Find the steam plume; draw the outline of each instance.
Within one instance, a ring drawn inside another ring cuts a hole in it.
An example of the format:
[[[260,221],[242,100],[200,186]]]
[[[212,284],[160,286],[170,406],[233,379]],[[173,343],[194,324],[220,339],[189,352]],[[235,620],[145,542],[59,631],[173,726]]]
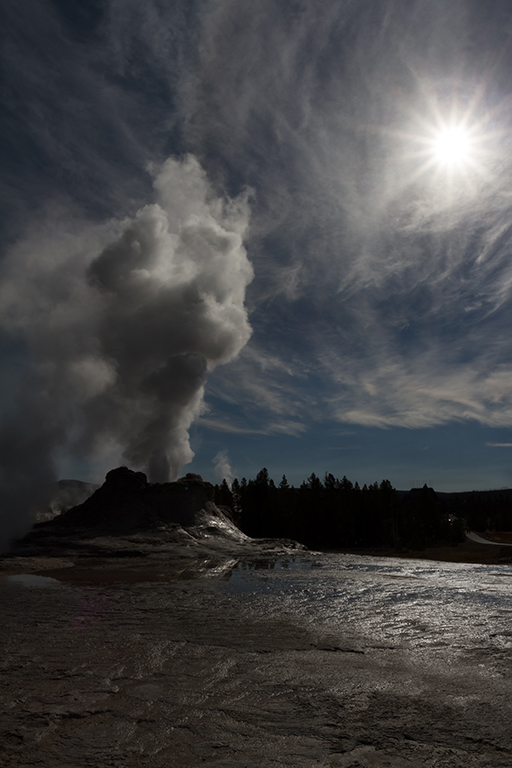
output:
[[[168,159],[155,177],[156,202],[141,209],[132,220],[68,234],[46,232],[17,246],[3,264],[3,285],[0,297],[0,317],[12,343],[23,344],[29,354],[33,371],[31,384],[18,399],[4,436],[12,435],[19,450],[10,453],[10,438],[5,436],[0,445],[0,458],[11,458],[2,478],[2,508],[4,540],[27,529],[29,502],[35,502],[51,482],[57,451],[67,450],[82,460],[93,460],[108,450],[132,466],[146,471],[153,482],[176,477],[181,467],[193,458],[188,436],[189,426],[201,411],[207,371],[234,358],[250,337],[250,328],[244,304],[245,290],[253,275],[241,240],[248,224],[247,198],[224,202],[214,195],[197,160],[190,155],[181,161]],[[21,498],[22,478],[42,476]],[[4,522],[16,518],[17,524]]]
[[[225,479],[229,486],[231,486],[234,476],[233,470],[229,458],[227,450],[220,450],[215,456],[213,460],[215,467],[215,474],[220,483]]]

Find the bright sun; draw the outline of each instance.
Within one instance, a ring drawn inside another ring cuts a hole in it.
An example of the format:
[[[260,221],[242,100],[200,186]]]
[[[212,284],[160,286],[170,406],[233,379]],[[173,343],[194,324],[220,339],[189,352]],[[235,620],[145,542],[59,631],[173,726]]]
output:
[[[405,185],[412,184],[421,179],[450,195],[468,194],[479,187],[479,183],[485,179],[490,180],[497,149],[504,134],[490,123],[492,113],[478,113],[479,99],[478,93],[465,109],[460,109],[455,102],[443,109],[432,95],[422,105],[422,113],[411,109],[409,123],[402,130],[396,132],[396,138],[402,142],[402,156],[405,161],[403,179]]]
[[[442,165],[461,165],[470,160],[471,150],[471,142],[467,131],[464,127],[458,126],[444,128],[433,137],[432,144],[432,152],[435,160]]]

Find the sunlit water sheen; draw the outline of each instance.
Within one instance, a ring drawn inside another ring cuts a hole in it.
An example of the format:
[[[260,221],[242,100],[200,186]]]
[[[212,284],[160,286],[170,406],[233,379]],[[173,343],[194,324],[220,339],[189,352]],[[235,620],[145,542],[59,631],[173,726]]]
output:
[[[327,554],[318,556],[239,563],[232,573],[226,588],[234,594],[243,594],[254,612],[263,612],[270,607],[301,616],[311,624],[326,624],[345,633],[349,630],[376,646],[420,648],[446,648],[500,653],[512,647],[512,568],[508,565],[478,565]]]
[[[393,558],[364,557],[353,555],[307,553],[288,557],[267,556],[207,570],[201,577],[207,578],[209,589],[219,590],[230,602],[234,601],[252,618],[285,617],[316,628],[321,626],[366,647],[416,650],[447,651],[450,656],[469,653],[475,661],[492,659],[494,669],[499,671],[501,663],[509,659],[512,647],[512,566],[460,564]],[[93,571],[87,581],[79,568],[63,569],[61,577],[53,578],[31,574],[1,577],[0,586],[24,588],[97,587],[104,591],[111,589],[151,589],[153,603],[165,605],[167,597],[166,581],[175,581],[177,576],[149,568],[126,574],[122,571]],[[191,575],[181,574],[180,579],[190,579]]]

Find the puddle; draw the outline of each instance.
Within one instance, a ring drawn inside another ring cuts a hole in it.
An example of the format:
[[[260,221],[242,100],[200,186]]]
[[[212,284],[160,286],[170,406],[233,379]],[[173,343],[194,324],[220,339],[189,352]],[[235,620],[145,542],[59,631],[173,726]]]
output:
[[[237,594],[271,592],[280,593],[283,589],[284,583],[287,573],[291,576],[301,573],[308,574],[312,571],[317,571],[324,568],[325,564],[312,556],[299,555],[285,556],[263,557],[239,560],[228,577],[228,587],[230,592]]]
[[[129,567],[87,567],[75,566],[44,571],[45,575],[33,574],[24,574],[0,577],[0,585],[20,585],[40,588],[61,586],[88,587],[103,587],[129,585],[150,582],[170,582],[182,580],[196,580],[202,578],[229,578],[233,566],[237,563],[236,559],[224,561],[204,559],[200,562],[176,564],[167,564],[128,568]]]
[[[297,555],[288,557],[282,556],[266,557],[246,559],[239,560],[233,571],[243,571],[282,570],[310,570],[324,567],[322,563],[302,555]]]
[[[82,568],[78,566],[49,571],[47,572],[53,580],[73,586],[111,586],[149,582],[170,582],[180,580],[196,580],[202,578],[218,578],[228,580],[236,579],[238,574],[242,576],[257,573],[263,575],[265,571],[306,570],[323,567],[320,562],[298,557],[268,557],[239,561],[232,559],[222,562],[206,559],[192,564],[172,565],[131,568]]]
[[[50,577],[33,574],[17,574],[15,575],[9,575],[0,577],[0,586],[23,586],[29,588],[38,588],[49,589],[62,588],[62,584],[58,579]]]

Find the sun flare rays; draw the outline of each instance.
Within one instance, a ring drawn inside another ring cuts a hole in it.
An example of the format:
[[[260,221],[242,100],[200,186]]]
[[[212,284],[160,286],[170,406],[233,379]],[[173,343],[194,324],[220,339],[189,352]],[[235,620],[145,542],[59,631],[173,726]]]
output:
[[[439,176],[450,179],[452,183],[467,181],[470,177],[481,176],[485,174],[485,159],[483,150],[486,138],[484,133],[478,124],[472,124],[466,121],[449,120],[427,124],[423,123],[415,133],[409,137],[409,158],[416,163],[416,168],[419,176],[428,173],[439,181]]]
[[[479,193],[483,186],[492,181],[502,136],[493,125],[493,117],[483,106],[479,93],[464,106],[454,104],[442,105],[427,89],[423,89],[421,104],[417,101],[413,109],[407,110],[403,117],[402,127],[389,132],[393,137],[395,150],[392,154],[395,171],[395,195],[399,195],[415,186],[424,191],[420,194],[436,195],[437,200],[436,209],[445,207]]]

